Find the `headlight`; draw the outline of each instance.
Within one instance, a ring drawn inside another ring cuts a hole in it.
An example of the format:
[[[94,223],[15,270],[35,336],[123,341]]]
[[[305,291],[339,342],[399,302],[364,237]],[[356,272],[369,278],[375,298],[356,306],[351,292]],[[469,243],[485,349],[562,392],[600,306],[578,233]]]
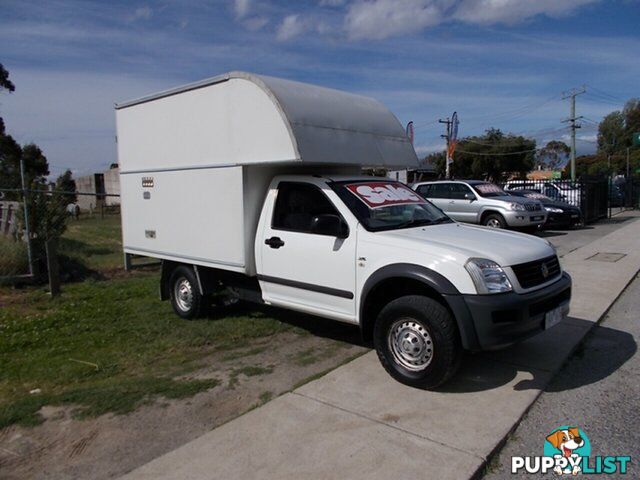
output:
[[[547,212],[554,213],[563,213],[563,210],[558,208],[550,207],[545,207],[545,209]]]
[[[475,285],[476,289],[479,294],[487,294],[507,292],[512,290],[512,286],[505,272],[497,263],[487,259],[479,258],[470,258],[464,266],[470,275]]]
[[[511,203],[509,204],[509,208],[510,210],[521,211],[525,211],[526,209],[524,205],[523,204],[515,203]]]

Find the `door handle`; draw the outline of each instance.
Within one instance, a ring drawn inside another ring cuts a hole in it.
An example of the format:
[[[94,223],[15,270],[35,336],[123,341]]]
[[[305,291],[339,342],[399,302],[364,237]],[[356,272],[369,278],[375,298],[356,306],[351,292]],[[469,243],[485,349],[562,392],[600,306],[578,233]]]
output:
[[[453,200],[449,201],[449,204],[454,204],[455,202],[456,201]]]
[[[277,249],[283,246],[284,246],[285,242],[283,241],[278,237],[272,237],[270,238],[265,240],[265,244],[270,246],[272,248]]]

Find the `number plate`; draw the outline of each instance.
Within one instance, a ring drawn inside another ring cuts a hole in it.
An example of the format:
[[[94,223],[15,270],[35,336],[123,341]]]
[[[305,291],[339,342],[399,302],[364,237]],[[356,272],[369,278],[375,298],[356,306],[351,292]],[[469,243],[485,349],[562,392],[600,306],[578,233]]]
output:
[[[545,314],[545,329],[548,329],[559,323],[566,315],[566,309],[563,305],[550,311]]]
[[[545,217],[541,216],[533,216],[529,219],[532,221],[540,221]]]

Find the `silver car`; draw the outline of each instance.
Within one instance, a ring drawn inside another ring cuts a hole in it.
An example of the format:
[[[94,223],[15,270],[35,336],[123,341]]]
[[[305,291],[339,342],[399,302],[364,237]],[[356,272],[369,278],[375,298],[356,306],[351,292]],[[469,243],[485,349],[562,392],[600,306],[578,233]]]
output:
[[[421,182],[412,185],[413,189],[441,209],[450,217],[458,221],[479,224],[496,228],[523,228],[529,230],[534,230],[545,223],[547,214],[541,203],[537,200],[510,195],[497,186],[489,182],[473,180]]]

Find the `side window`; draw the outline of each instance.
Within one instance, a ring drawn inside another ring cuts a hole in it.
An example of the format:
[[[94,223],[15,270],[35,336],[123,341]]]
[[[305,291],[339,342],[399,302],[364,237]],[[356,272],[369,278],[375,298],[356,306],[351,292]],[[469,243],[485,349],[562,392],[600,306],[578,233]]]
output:
[[[313,218],[318,215],[328,214],[340,216],[338,212],[334,206],[319,188],[310,184],[291,182],[281,182],[278,186],[278,193],[275,205],[271,228],[276,229],[294,231],[306,233],[312,233],[311,228]]]
[[[454,190],[455,184],[447,183],[442,183],[444,184],[439,184],[440,189],[441,187],[441,193],[442,191],[440,198],[448,199],[452,199],[455,198]]]
[[[438,199],[443,198],[448,198],[448,184],[440,183],[431,185],[430,193],[430,198]]]
[[[449,198],[464,200],[466,194],[472,194],[471,189],[467,185],[461,184],[451,184],[451,197]]]
[[[417,192],[422,196],[428,199],[431,195],[431,191],[433,190],[432,185],[422,185],[417,188]]]

